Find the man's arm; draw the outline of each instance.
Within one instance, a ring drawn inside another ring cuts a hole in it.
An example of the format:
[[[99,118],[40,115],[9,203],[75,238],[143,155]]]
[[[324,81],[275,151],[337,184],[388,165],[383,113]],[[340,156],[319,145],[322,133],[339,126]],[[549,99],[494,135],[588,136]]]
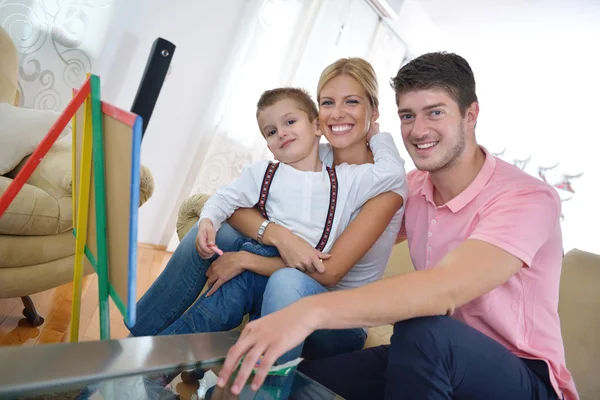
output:
[[[436,268],[412,272],[378,281],[356,289],[334,292],[321,296],[314,296],[300,300],[305,303],[300,306],[307,309],[313,309],[316,329],[336,329],[353,328],[359,326],[376,326],[422,316],[449,315],[457,308],[503,284],[523,266],[523,261],[502,249],[480,240],[467,240],[443,259]]]
[[[467,240],[445,256],[435,268],[414,272],[375,282],[356,289],[333,292],[303,298],[286,308],[248,324],[237,343],[230,349],[219,378],[218,385],[222,387],[229,377],[242,356],[246,355],[232,390],[236,393],[248,376],[259,357],[264,356],[251,386],[256,390],[262,383],[268,370],[277,358],[300,343],[315,330],[324,329],[354,328],[361,326],[372,326],[399,321],[414,317],[451,314],[458,307],[501,285],[524,266],[531,267],[533,259],[539,250],[560,227],[560,200],[554,190],[537,188],[529,192],[509,192],[482,210],[478,224]]]
[[[557,194],[550,189],[546,190],[535,189],[518,193],[508,193],[485,208],[479,215],[479,222],[467,240],[445,256],[435,268],[413,272],[370,284],[356,290],[333,293],[331,297],[312,300],[316,303],[308,306],[317,308],[317,319],[324,329],[348,326],[370,326],[399,321],[414,317],[450,314],[457,308],[503,284],[523,266],[530,267],[534,257],[560,223],[560,201]]]
[[[325,272],[321,273],[317,272],[307,273],[313,278],[323,285],[328,287],[335,286],[346,274],[368,251],[380,237],[395,214],[403,205],[403,198],[394,192],[386,192],[368,201],[363,207],[356,218],[352,221],[335,243],[330,251],[331,259],[323,260]],[[256,233],[264,219],[257,210],[249,209],[238,209],[228,221],[232,226],[243,234],[256,239]],[[264,243],[278,247],[285,244],[286,235],[294,235],[285,228],[271,223],[265,232],[263,239]]]

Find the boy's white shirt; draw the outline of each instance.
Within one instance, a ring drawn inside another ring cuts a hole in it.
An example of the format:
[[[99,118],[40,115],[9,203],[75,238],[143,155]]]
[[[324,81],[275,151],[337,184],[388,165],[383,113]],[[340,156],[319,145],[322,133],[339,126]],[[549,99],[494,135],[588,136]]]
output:
[[[330,179],[325,167],[332,164],[332,155],[328,147],[320,145],[320,156],[324,163],[322,170],[318,172],[300,171],[281,162],[274,175],[265,207],[269,220],[285,227],[304,239],[313,246],[317,245],[322,235],[328,213],[330,198]],[[384,192],[394,191],[406,199],[408,190],[404,163],[390,133],[381,132],[373,137],[369,143],[374,157],[374,164],[350,165],[345,163],[335,166],[338,182],[337,204],[329,239],[323,251],[326,254],[366,201]],[[245,168],[239,178],[233,182],[218,189],[204,205],[200,219],[209,218],[217,231],[236,209],[253,207],[257,203],[268,161],[263,159]],[[392,248],[390,245],[382,267],[384,268]],[[348,282],[352,287],[356,286],[359,282]]]

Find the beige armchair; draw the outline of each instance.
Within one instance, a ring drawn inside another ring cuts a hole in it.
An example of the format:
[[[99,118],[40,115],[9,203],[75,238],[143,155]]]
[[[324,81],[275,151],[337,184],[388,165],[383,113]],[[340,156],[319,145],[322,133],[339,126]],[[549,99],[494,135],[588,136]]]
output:
[[[29,295],[50,289],[71,281],[73,276],[75,242],[72,230],[72,171],[71,140],[67,137],[56,142],[49,151],[0,219],[0,298],[21,297],[25,306],[23,314],[32,325],[37,326],[43,324],[43,318],[38,315]],[[17,83],[18,59],[16,49],[8,34],[0,27],[0,103],[16,104],[18,98]],[[151,197],[154,187],[152,175],[146,167],[141,167],[140,206]],[[27,159],[27,157],[11,171],[0,176],[0,196],[4,193]],[[89,265],[84,274],[92,273],[92,269]]]
[[[19,193],[0,220],[0,298],[23,297],[24,315],[32,325],[37,326],[43,324],[43,319],[38,315],[32,302],[26,296],[53,288],[72,281],[73,273],[75,242],[72,230],[71,161],[71,143],[57,142],[51,149]],[[140,206],[151,197],[154,187],[152,176],[148,168],[141,166]],[[5,176],[0,176],[0,195],[4,192],[25,161]],[[84,271],[85,276],[94,271],[89,266]]]
[[[559,311],[566,354],[567,366],[574,377],[581,399],[597,399],[600,392],[600,381],[597,377],[600,366],[600,340],[597,333],[600,332],[600,255],[573,249],[564,256],[561,282]],[[177,233],[181,240],[198,220],[202,207],[209,196],[196,194],[185,200],[180,207],[177,225]],[[384,277],[394,276],[414,270],[406,242],[394,246]],[[368,329],[368,338],[364,347],[371,347],[389,343],[393,329],[392,324]]]

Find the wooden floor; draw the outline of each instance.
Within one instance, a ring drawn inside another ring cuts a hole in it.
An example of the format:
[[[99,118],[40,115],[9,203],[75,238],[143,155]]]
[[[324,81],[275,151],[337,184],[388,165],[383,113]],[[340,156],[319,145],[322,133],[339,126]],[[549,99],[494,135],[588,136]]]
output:
[[[39,313],[45,320],[44,324],[39,327],[31,327],[24,318],[22,314],[23,306],[20,298],[12,299],[0,299],[0,346],[34,345],[64,342],[68,341],[71,310],[72,283],[40,293],[31,296]],[[96,274],[91,274],[83,279],[79,339],[81,341],[100,340],[99,325],[98,284]],[[148,247],[141,245],[138,250],[137,291],[137,299],[141,297],[162,271],[172,254],[165,251]],[[121,315],[111,300],[110,316],[111,338],[118,339],[126,337],[129,333],[124,325]]]

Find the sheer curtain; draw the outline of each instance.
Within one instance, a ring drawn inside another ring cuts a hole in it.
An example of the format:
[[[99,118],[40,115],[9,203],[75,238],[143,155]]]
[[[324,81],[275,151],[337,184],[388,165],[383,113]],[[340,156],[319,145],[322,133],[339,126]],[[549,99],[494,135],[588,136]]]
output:
[[[265,90],[279,86],[288,85],[302,87],[310,92],[316,101],[317,80],[323,68],[340,57],[362,56],[372,62],[378,74],[381,90],[382,116],[381,120],[386,129],[397,133],[399,126],[395,118],[396,113],[393,93],[389,87],[389,77],[395,74],[406,54],[406,46],[391,29],[381,22],[379,17],[364,0],[265,0],[254,17],[257,21],[242,61],[231,78],[234,82],[229,88],[225,107],[215,128],[211,142],[192,189],[192,193],[212,193],[219,187],[238,177],[243,167],[256,160],[272,157],[256,125],[255,106],[261,93]]]
[[[257,100],[263,91],[275,87],[290,84],[288,71],[291,66],[289,61],[296,58],[300,50],[297,42],[302,38],[309,24],[311,14],[319,4],[318,0],[268,0],[263,2],[257,13],[248,17],[256,20],[245,54],[241,55],[242,62],[230,78],[232,81],[227,96],[226,104],[212,135],[212,139],[192,189],[193,193],[212,193],[219,187],[237,178],[244,166],[257,160],[271,157],[257,126],[255,114]]]
[[[382,90],[381,100],[387,119],[381,118],[388,130],[400,130],[394,118],[396,114],[393,95],[387,88],[390,74],[395,74],[405,56],[406,47],[394,32],[381,21],[378,15],[365,0],[261,0],[255,12],[249,16],[255,22],[238,57],[239,64],[229,71],[228,87],[224,93],[225,101],[214,128],[210,133],[211,139],[204,152],[202,165],[198,170],[191,193],[212,194],[219,187],[232,181],[238,177],[245,166],[260,159],[273,159],[256,124],[256,102],[264,90],[287,85],[304,88],[316,99],[316,90],[318,78],[324,67],[341,57],[362,57],[372,62],[378,73]],[[173,250],[179,242],[175,234],[168,246],[168,250]]]

